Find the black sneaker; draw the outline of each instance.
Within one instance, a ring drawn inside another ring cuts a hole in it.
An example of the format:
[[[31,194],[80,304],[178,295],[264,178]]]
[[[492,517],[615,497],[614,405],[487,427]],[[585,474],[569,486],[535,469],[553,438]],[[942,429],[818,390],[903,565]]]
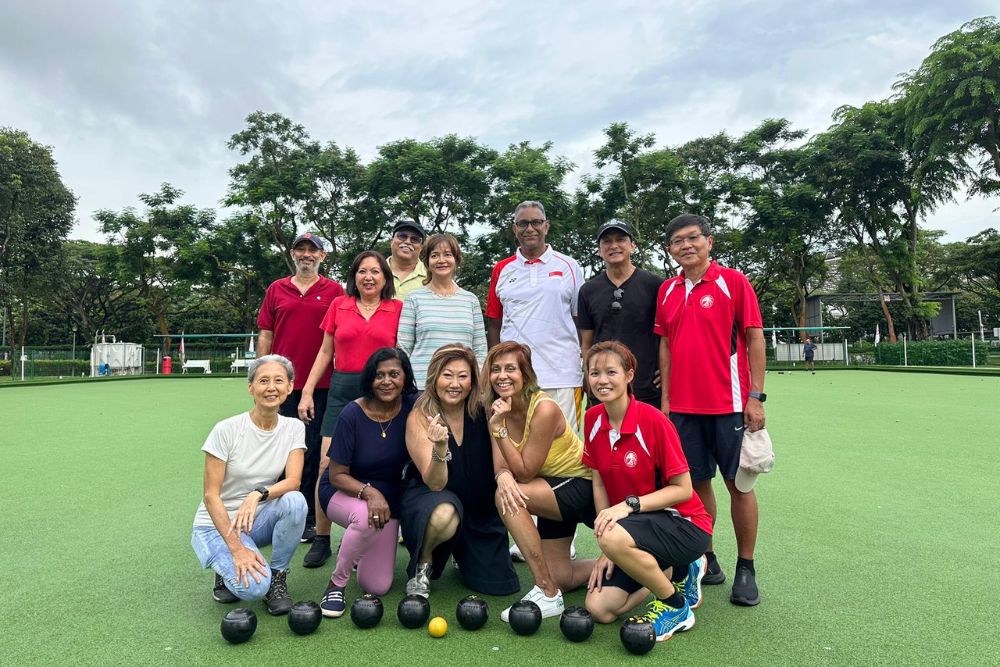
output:
[[[316,529],[314,524],[307,523],[303,531],[300,541],[302,543],[312,543],[316,535]]]
[[[288,572],[287,570],[282,571],[272,570],[272,576],[270,586],[268,591],[264,598],[269,614],[276,616],[287,614],[291,608],[292,602],[287,590],[287,584],[286,580]]]
[[[303,562],[303,567],[310,568],[317,568],[323,566],[331,556],[332,552],[330,548],[329,536],[316,535],[311,545],[310,549],[305,556]]]
[[[239,599],[235,594],[226,587],[222,578],[219,574],[215,574],[215,582],[213,590],[213,598],[216,602],[226,604],[237,602]]]
[[[706,572],[702,580],[702,585],[720,585],[725,582],[726,576],[721,567],[717,559],[714,558],[709,560]]]
[[[759,604],[760,600],[757,586],[755,580],[755,573],[751,568],[744,566],[738,566],[736,572],[730,599],[731,603],[741,606],[755,606]]]
[[[320,606],[324,617],[333,618],[337,618],[343,615],[346,609],[346,605],[344,597],[344,588],[331,585],[330,584],[326,590],[321,600]]]

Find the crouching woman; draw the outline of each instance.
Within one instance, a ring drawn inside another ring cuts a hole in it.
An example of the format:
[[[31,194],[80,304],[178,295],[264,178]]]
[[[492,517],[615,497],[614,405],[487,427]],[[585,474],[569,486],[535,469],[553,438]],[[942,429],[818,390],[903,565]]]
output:
[[[659,642],[694,626],[694,609],[701,604],[701,582],[707,562],[702,555],[709,544],[712,528],[711,518],[692,486],[689,470],[676,430],[661,411],[634,398],[632,391],[636,360],[629,350],[614,340],[594,345],[587,354],[589,387],[601,403],[586,412],[583,463],[591,468],[595,507],[598,513],[593,526],[602,554],[595,564],[588,585],[586,605],[596,621],[609,624],[652,594],[646,616],[653,624]]]
[[[286,614],[291,606],[286,581],[290,561],[299,543],[307,513],[306,500],[299,490],[306,446],[304,425],[300,420],[281,416],[277,411],[293,389],[294,372],[290,361],[281,355],[268,355],[250,362],[248,369],[249,392],[255,404],[251,410],[224,420],[215,425],[202,447],[205,454],[203,499],[194,518],[192,546],[202,566],[215,571],[213,598],[221,603],[264,599],[269,613],[275,615]],[[259,547],[272,544],[272,558],[269,566]]]

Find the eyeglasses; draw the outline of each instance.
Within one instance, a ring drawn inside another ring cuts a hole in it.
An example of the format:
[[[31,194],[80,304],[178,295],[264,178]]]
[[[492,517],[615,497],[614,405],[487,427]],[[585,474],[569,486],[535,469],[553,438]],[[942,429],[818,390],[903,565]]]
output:
[[[415,244],[421,244],[423,240],[423,237],[417,234],[411,234],[404,232],[398,232],[394,235],[396,239],[401,242],[409,242]]]
[[[623,307],[621,300],[624,295],[624,291],[622,288],[618,288],[612,293],[615,300],[611,303],[611,308],[612,312],[616,314],[622,311]]]
[[[522,230],[526,229],[529,225],[538,230],[544,223],[545,225],[546,220],[542,219],[525,220],[517,220],[514,224],[518,229]]]
[[[675,248],[682,247],[685,243],[694,244],[701,238],[707,235],[699,233],[698,234],[694,234],[684,237],[673,238],[669,243],[670,247]]]

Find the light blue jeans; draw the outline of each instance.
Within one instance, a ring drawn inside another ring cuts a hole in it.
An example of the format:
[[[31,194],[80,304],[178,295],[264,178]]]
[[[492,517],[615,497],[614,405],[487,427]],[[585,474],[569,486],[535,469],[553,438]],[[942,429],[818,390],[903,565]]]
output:
[[[249,574],[247,587],[237,580],[231,553],[223,538],[214,526],[197,526],[193,529],[191,544],[203,568],[211,568],[221,576],[227,588],[242,600],[251,601],[263,599],[269,589],[271,580],[271,568],[281,571],[287,570],[302,535],[308,510],[305,498],[299,491],[292,491],[273,501],[264,503],[257,514],[250,534],[240,533],[241,541],[248,548],[260,554],[258,546],[273,545],[271,565],[258,583]]]

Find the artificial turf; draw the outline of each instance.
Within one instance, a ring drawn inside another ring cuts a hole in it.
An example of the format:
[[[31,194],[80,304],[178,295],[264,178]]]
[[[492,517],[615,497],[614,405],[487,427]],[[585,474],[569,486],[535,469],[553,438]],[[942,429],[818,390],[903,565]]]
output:
[[[0,389],[0,458],[3,462],[5,507],[0,514],[0,561],[3,565],[0,623],[0,664],[385,664],[591,664],[663,659],[686,663],[750,664],[984,664],[996,662],[996,600],[1000,598],[1000,569],[996,565],[999,489],[995,451],[1000,425],[1000,378],[840,371],[767,375],[768,423],[777,454],[775,471],[757,484],[762,516],[756,561],[762,604],[749,610],[728,603],[729,585],[707,587],[695,628],[638,659],[626,653],[617,641],[618,625],[600,626],[586,644],[571,644],[560,636],[557,620],[546,620],[536,636],[517,637],[498,619],[500,610],[519,596],[488,598],[492,620],[480,632],[465,632],[453,621],[456,602],[467,593],[453,568],[432,585],[432,615],[443,615],[451,626],[445,639],[432,639],[422,630],[403,630],[394,617],[404,584],[405,550],[399,549],[394,589],[385,597],[386,617],[376,630],[357,630],[347,617],[325,621],[315,635],[299,637],[253,602],[260,624],[251,642],[231,647],[219,636],[219,621],[228,608],[211,601],[211,572],[201,570],[189,545],[192,518],[201,495],[202,443],[213,423],[250,406],[244,382],[237,378],[166,379]],[[330,571],[301,569],[302,544],[288,582],[294,599],[319,599]],[[730,575],[736,557],[731,525],[724,515],[717,527],[716,550]],[[577,545],[583,557],[595,555],[593,536],[581,528]],[[523,592],[532,585],[525,567],[519,566]],[[567,604],[582,604],[583,592],[567,594]],[[348,600],[360,593],[352,580]]]

